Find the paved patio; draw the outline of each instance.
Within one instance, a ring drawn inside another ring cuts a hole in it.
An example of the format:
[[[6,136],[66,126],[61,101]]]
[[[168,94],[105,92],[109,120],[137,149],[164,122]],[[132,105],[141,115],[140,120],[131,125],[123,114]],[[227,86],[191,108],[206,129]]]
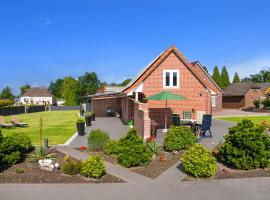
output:
[[[87,145],[87,137],[91,130],[98,129],[104,130],[105,131],[109,133],[110,137],[110,138],[118,140],[119,139],[129,130],[128,126],[123,124],[121,120],[119,118],[111,117],[99,117],[94,121],[92,122],[92,126],[86,128],[86,132],[87,134],[83,136],[77,136],[68,146],[72,148],[78,148],[83,145]]]
[[[270,113],[262,113],[250,112],[242,111],[238,109],[222,109],[220,110],[214,110],[212,114],[213,114],[213,117],[229,117],[246,116],[270,116]]]

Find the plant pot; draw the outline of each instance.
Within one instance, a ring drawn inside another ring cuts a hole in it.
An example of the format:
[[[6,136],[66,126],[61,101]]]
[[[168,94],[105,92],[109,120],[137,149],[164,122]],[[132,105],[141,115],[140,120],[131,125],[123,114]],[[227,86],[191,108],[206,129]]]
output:
[[[92,116],[85,116],[86,127],[87,126],[91,126]]]
[[[78,123],[76,124],[77,126],[78,135],[81,136],[85,135],[85,123]]]
[[[95,113],[93,113],[92,116],[92,121],[95,121]]]

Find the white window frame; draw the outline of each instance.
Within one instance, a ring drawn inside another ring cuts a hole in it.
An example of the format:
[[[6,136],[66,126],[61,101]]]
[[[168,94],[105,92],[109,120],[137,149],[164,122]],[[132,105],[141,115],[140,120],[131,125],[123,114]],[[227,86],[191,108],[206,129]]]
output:
[[[211,95],[211,105],[214,109],[216,106],[217,100],[217,96],[215,95]]]
[[[175,89],[180,87],[180,71],[178,70],[169,70],[165,69],[167,70],[163,70],[163,88],[170,89],[170,88]],[[175,86],[173,86],[173,73],[177,73],[177,85]],[[170,78],[169,82],[169,86],[166,86],[166,74],[168,71],[170,75],[169,78]]]

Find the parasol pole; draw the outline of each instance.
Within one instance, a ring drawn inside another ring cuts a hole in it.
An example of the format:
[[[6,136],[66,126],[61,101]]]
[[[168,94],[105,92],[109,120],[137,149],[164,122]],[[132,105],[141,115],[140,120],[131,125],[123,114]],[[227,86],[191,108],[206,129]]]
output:
[[[163,132],[167,132],[167,101],[166,99],[165,113],[165,127],[163,131]]]

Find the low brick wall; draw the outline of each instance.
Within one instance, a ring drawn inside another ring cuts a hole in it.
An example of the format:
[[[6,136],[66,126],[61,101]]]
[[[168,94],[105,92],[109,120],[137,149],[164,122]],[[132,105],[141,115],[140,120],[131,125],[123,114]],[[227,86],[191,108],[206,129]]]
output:
[[[149,138],[151,135],[151,119],[149,118],[149,114],[148,105],[149,104],[143,103],[134,102],[134,126],[143,137],[145,139]]]

